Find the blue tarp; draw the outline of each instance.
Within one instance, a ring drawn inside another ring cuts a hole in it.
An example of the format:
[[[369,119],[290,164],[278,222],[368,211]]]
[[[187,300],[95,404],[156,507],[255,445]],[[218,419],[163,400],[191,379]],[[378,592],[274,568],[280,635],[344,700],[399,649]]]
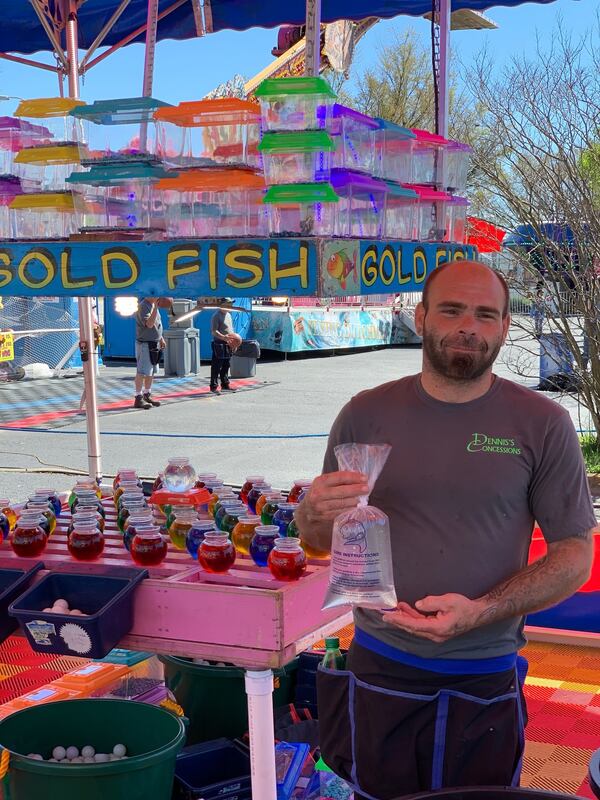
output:
[[[252,27],[276,27],[285,23],[303,24],[305,16],[305,0],[260,0],[204,0],[205,13],[210,30],[217,31],[226,29],[245,30]],[[42,50],[50,50],[51,46],[29,0],[5,0],[6,12],[0,28],[0,52],[14,52],[29,54]],[[431,11],[431,0],[323,0],[322,9],[323,22],[327,22],[342,18],[355,20],[370,17],[390,18],[402,14],[421,16]],[[85,49],[91,44],[118,5],[117,0],[87,0],[79,8],[79,32],[80,46]],[[197,36],[191,0],[158,22],[158,39],[185,39]],[[114,44],[146,22],[147,0],[131,0],[127,8],[104,41],[105,46]],[[493,6],[516,6],[527,0],[453,0],[453,10],[465,8],[482,11]],[[173,5],[173,0],[159,0],[159,12]],[[52,11],[60,0],[47,0],[48,6]],[[142,34],[132,41],[144,41],[146,35]],[[533,0],[546,3],[554,0]]]

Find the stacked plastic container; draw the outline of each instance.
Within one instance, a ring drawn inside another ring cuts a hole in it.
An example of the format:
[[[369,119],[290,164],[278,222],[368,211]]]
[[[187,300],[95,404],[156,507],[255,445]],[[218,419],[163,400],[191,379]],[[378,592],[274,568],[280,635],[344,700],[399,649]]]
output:
[[[258,152],[260,133],[260,110],[254,103],[233,97],[182,103],[175,107],[159,109],[155,114],[161,150],[165,163],[179,174],[164,178],[157,186],[163,196],[168,237],[235,237],[262,236],[266,234],[266,216],[261,206],[264,185]]]
[[[157,129],[153,114],[159,109],[169,105],[150,96],[104,100],[77,106],[71,112],[72,117],[77,120],[82,130],[80,153],[81,163],[86,166],[100,162],[105,164],[138,162],[147,163],[159,163],[161,159],[157,138]]]
[[[21,101],[14,115],[22,122],[19,150],[14,155],[13,163],[21,178],[31,181],[23,193],[17,194],[10,203],[10,222],[12,235],[21,239],[58,239],[67,237],[76,230],[74,203],[65,179],[75,170],[80,170],[81,124],[69,114],[77,105],[83,105],[82,101],[58,97],[27,100]],[[12,132],[13,139],[19,140],[19,132]]]
[[[165,177],[159,181],[156,188],[163,196],[163,205],[166,217],[167,235],[172,238],[193,237],[234,237],[265,236],[267,232],[266,210],[262,202],[264,191],[264,179],[260,174],[248,168],[226,169],[188,169],[173,177]]]
[[[67,181],[72,190],[78,230],[82,233],[118,232],[133,236],[144,236],[164,232],[165,225],[161,196],[154,191],[154,184],[167,174],[162,163],[154,112],[168,105],[150,96],[99,101],[74,108],[71,113],[83,128],[83,133],[80,153],[82,164],[90,168],[86,171],[72,174]]]
[[[329,132],[335,95],[325,80],[317,76],[266,79],[257,89],[256,96],[260,102],[263,136],[258,149],[263,158],[265,181],[268,188],[264,201],[268,208],[269,232],[274,235],[306,236],[331,235],[337,213],[333,210],[339,199],[330,182],[335,143]]]
[[[15,113],[16,117],[24,121],[24,129],[20,147],[14,158],[14,163],[27,172],[29,177],[40,182],[41,191],[64,191],[66,179],[73,169],[80,167],[80,150],[82,139],[82,127],[69,113],[78,105],[83,105],[82,101],[59,97],[27,100],[21,101]]]
[[[258,167],[259,160],[257,148],[260,134],[260,113],[258,107],[253,103],[235,98],[182,102],[178,106],[158,109],[155,114],[162,156],[167,165],[180,169],[210,167]]]
[[[386,181],[387,189],[385,213],[385,237],[391,239],[413,241],[418,239],[417,230],[417,225],[419,206],[419,194],[408,185],[404,185],[396,181]]]
[[[379,128],[375,135],[376,169],[379,176],[385,179],[388,184],[385,234],[387,238],[410,239],[429,242],[450,241],[460,243],[466,242],[466,221],[468,202],[462,196],[465,190],[471,147],[419,129],[410,130],[379,118]]]
[[[329,132],[333,136],[335,147],[332,167],[361,172],[374,176],[376,172],[375,136],[379,126],[377,120],[348,107],[335,103],[332,108],[329,118]]]
[[[169,173],[158,164],[141,161],[106,163],[103,158],[84,172],[72,174],[67,180],[73,191],[73,200],[79,233],[109,232],[116,231],[143,235],[165,231],[165,216],[160,193],[155,190],[155,184]]]
[[[0,175],[0,239],[10,239],[15,237],[14,227],[12,223],[12,215],[10,211],[10,206],[12,202],[18,195],[22,194],[21,182],[19,178],[13,175]]]

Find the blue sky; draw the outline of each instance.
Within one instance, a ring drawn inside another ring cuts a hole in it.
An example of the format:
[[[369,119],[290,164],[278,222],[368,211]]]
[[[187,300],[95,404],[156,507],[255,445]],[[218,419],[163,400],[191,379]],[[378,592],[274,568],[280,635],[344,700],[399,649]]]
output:
[[[165,41],[158,45],[155,64],[154,96],[168,102],[197,99],[236,73],[250,76],[261,70],[271,59],[270,50],[276,42],[276,30],[254,29],[243,33],[224,32],[201,39],[184,42]],[[529,50],[537,32],[543,40],[550,40],[558,18],[562,16],[565,26],[576,34],[582,33],[593,24],[600,0],[558,0],[550,5],[530,3],[511,9],[499,7],[490,9],[485,13],[499,25],[499,30],[487,32],[471,31],[454,33],[451,46],[458,51],[462,62],[467,64],[485,44],[493,51],[498,66],[513,56]],[[134,45],[114,54],[89,72],[81,89],[81,96],[87,100],[133,96],[141,94],[143,63],[143,46]],[[49,73],[0,60],[0,94],[28,97],[52,96],[57,94],[57,78]],[[378,49],[392,41],[395,33],[413,27],[425,42],[429,42],[429,24],[421,18],[399,17],[394,20],[379,23],[367,34],[359,46],[353,69],[354,73],[374,64]],[[11,113],[15,104],[10,101],[0,104],[0,114]]]

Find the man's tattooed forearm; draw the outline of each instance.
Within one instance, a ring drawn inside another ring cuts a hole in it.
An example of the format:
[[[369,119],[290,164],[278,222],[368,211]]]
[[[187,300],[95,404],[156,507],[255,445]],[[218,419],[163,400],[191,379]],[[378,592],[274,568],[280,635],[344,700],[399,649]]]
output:
[[[486,595],[486,599],[491,600],[498,600],[514,585],[520,583],[525,579],[530,578],[536,573],[545,567],[548,559],[546,555],[532,564],[503,583],[494,588]]]

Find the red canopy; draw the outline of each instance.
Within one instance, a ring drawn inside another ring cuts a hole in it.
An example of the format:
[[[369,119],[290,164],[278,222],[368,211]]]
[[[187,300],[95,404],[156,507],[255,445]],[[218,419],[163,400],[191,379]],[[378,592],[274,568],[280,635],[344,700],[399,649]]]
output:
[[[504,229],[491,223],[477,217],[469,216],[467,219],[467,244],[476,246],[480,253],[500,252],[501,248],[501,244],[506,232]]]

